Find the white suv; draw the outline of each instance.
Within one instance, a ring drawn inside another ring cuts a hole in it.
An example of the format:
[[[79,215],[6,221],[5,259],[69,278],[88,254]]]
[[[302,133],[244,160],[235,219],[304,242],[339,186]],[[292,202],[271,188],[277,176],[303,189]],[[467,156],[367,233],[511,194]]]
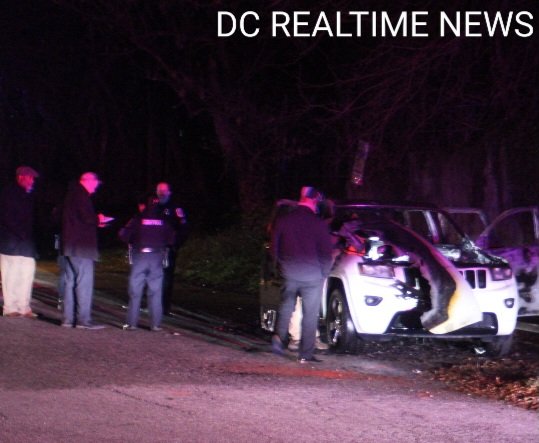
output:
[[[337,351],[358,353],[363,339],[396,336],[417,336],[451,339],[469,339],[480,343],[490,355],[501,356],[509,352],[518,312],[518,299],[517,286],[511,269],[505,260],[491,255],[478,248],[466,238],[446,213],[432,206],[389,205],[357,202],[335,204],[330,224],[335,240],[335,263],[321,295],[321,320],[325,325],[328,344]],[[280,278],[272,267],[272,259],[268,256],[263,268],[260,296],[261,308],[261,325],[265,329],[273,332],[278,311]],[[278,204],[279,211],[284,211],[294,206],[294,202],[281,200]]]

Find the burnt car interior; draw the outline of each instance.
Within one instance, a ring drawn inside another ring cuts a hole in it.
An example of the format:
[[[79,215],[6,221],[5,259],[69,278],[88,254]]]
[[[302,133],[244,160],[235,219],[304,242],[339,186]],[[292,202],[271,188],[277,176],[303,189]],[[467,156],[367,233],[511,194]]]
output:
[[[429,313],[434,314],[432,298],[434,293],[439,299],[441,290],[447,292],[444,284],[440,283],[440,271],[436,262],[428,251],[404,231],[402,227],[407,228],[419,235],[435,246],[439,252],[458,266],[460,262],[469,265],[473,263],[480,264],[492,259],[476,248],[458,229],[444,213],[436,210],[408,208],[339,207],[331,226],[333,231],[340,239],[340,246],[343,253],[352,253],[362,255],[366,260],[382,264],[391,264],[404,267],[404,281],[397,281],[396,286],[404,296],[418,299],[417,307],[413,310],[397,314],[388,332],[403,332],[411,330],[421,330],[433,325],[426,321]],[[472,288],[486,288],[486,270],[462,270],[461,274]],[[490,333],[498,327],[491,321],[477,326],[485,333]],[[437,322],[444,317],[443,310],[439,310]],[[429,281],[434,277],[434,282]]]

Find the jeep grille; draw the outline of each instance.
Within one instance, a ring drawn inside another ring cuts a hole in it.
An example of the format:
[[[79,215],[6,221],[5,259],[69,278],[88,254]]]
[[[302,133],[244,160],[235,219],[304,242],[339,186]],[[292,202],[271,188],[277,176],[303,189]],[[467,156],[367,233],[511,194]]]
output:
[[[470,269],[466,270],[461,270],[459,271],[463,276],[471,287],[473,289],[482,289],[486,288],[486,270],[482,269]]]

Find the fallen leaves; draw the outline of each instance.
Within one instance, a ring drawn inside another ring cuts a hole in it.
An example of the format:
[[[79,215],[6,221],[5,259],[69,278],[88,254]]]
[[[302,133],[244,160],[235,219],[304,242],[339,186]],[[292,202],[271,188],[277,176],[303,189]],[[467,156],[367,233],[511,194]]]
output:
[[[539,342],[538,335],[523,331],[516,331],[513,347],[513,352],[503,359],[492,359],[483,354],[478,354],[472,344],[464,342],[447,342],[443,340],[413,339],[404,339],[383,343],[372,342],[366,345],[362,356],[374,359],[389,359],[394,364],[401,363],[414,366],[409,370],[414,374],[429,377],[434,380],[444,382],[448,388],[471,395],[477,395],[503,401],[530,410],[539,410]]]
[[[493,360],[469,358],[465,361],[455,363],[450,366],[431,369],[434,379],[445,382],[452,388],[462,392],[505,401],[520,407],[533,410],[539,410],[539,362],[509,358]]]

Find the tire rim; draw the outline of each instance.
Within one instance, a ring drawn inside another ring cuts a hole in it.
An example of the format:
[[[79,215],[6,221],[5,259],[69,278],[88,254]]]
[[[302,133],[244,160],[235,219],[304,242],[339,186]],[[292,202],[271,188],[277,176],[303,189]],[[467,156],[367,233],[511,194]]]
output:
[[[332,321],[330,321],[328,326],[329,332],[329,340],[330,344],[335,345],[337,344],[342,334],[343,316],[343,303],[341,299],[336,298],[332,300],[331,307],[331,315]]]

